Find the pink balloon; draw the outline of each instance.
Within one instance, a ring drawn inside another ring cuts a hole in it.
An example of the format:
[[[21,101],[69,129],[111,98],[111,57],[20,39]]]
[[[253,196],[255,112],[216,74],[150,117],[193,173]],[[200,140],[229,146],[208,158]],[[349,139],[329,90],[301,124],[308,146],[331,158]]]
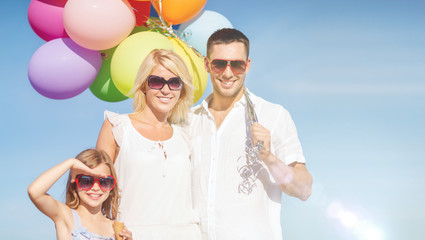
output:
[[[29,5],[28,12],[28,20],[31,27],[36,34],[41,38],[46,41],[48,41],[57,38],[64,38],[69,37],[64,28],[63,21],[63,11],[67,0],[32,0]]]
[[[103,50],[111,48],[117,45],[128,36],[133,29],[136,22],[133,10],[126,0],[70,0],[65,4],[63,16],[65,29],[73,41],[74,40],[79,45],[92,50]]]
[[[50,41],[41,46],[33,55],[29,63],[28,70],[28,75],[30,82],[34,89],[42,95],[49,98],[56,99],[65,99],[73,97],[81,93],[89,87],[95,79],[98,73],[102,63],[101,54],[97,51],[86,49],[78,45],[69,38],[58,38]]]

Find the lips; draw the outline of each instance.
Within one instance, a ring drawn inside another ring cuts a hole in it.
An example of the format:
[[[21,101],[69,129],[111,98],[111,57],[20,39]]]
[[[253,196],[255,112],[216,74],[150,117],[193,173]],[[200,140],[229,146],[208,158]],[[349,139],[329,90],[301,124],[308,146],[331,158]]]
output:
[[[160,102],[166,103],[170,102],[172,98],[170,97],[159,97],[157,98],[161,101]]]
[[[95,200],[97,200],[101,198],[102,196],[102,194],[91,194],[87,193],[87,195],[90,199]]]
[[[233,86],[236,81],[234,80],[227,81],[223,80],[219,80],[221,84],[224,88],[229,88]]]

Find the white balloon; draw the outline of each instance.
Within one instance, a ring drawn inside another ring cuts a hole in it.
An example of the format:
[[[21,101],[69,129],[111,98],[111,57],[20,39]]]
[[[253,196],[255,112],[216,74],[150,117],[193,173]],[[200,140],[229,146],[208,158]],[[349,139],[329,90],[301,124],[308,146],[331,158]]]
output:
[[[193,47],[203,55],[206,56],[206,46],[208,39],[212,33],[222,28],[233,28],[233,27],[229,20],[221,14],[214,11],[204,10],[194,18],[180,25],[177,32],[178,36],[182,39],[189,45]]]

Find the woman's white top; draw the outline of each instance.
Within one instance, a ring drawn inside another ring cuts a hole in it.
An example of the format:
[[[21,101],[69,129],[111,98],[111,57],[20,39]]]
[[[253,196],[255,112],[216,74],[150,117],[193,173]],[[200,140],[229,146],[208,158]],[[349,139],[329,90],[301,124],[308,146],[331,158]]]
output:
[[[120,148],[115,164],[117,175],[117,183],[120,189],[120,200],[118,220],[124,223],[133,234],[133,239],[180,239],[189,240],[201,239],[199,227],[199,220],[192,206],[191,183],[191,171],[190,152],[185,135],[181,127],[173,125],[173,135],[170,139],[163,141],[154,141],[146,138],[135,129],[130,120],[128,114],[121,114],[105,111],[105,118],[109,120],[113,126],[112,131],[116,142]]]

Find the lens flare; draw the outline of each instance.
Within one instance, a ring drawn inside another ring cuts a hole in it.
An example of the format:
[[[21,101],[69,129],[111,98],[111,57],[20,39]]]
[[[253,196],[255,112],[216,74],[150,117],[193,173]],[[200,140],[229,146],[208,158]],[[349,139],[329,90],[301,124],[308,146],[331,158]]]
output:
[[[381,231],[372,223],[366,219],[362,219],[356,214],[351,211],[344,209],[343,205],[339,201],[335,201],[328,205],[327,212],[329,218],[336,219],[345,227],[350,230],[362,240],[382,240],[383,236]]]
[[[342,223],[345,226],[352,229],[353,228],[358,224],[358,218],[354,213],[347,211],[341,211],[338,217],[339,219]]]

